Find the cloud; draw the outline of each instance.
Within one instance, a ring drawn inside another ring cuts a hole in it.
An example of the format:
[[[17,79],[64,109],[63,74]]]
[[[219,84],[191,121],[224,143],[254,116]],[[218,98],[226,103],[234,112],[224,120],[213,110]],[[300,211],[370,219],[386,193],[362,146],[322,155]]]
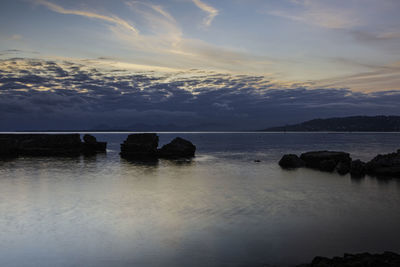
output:
[[[204,19],[203,24],[207,27],[209,27],[214,19],[219,13],[219,11],[213,7],[205,3],[200,0],[192,0],[195,5],[202,10],[208,14],[208,16]]]
[[[361,90],[366,92],[400,90],[400,61],[387,65],[382,66],[376,65],[365,65],[371,70],[367,71],[354,74],[318,81],[317,84],[321,86],[345,86],[350,87],[355,90]]]
[[[350,8],[341,6],[336,4],[330,4],[326,1],[314,0],[292,0],[291,2],[295,5],[291,9],[287,8],[283,9],[277,9],[269,11],[268,13],[275,16],[278,16],[292,20],[298,21],[325,28],[336,29],[347,29],[361,24],[361,18],[358,16],[357,12]]]
[[[2,115],[0,130],[49,129],[76,129],[90,128],[100,124],[105,124],[118,129],[136,124],[175,124],[185,130],[227,130],[260,129],[270,126],[296,122],[317,117],[343,116],[352,115],[400,114],[400,91],[388,91],[364,93],[338,87],[323,88],[315,86],[312,90],[310,85],[283,85],[272,81],[265,76],[240,75],[196,70],[162,73],[117,69],[101,68],[92,61],[62,61],[14,58],[0,61],[0,111]]]
[[[257,57],[246,51],[233,49],[215,45],[198,39],[184,37],[182,29],[175,19],[163,6],[141,1],[132,1],[123,3],[135,13],[135,23],[146,29],[140,32],[138,28],[132,26],[129,22],[119,17],[110,15],[108,16],[91,11],[84,11],[72,9],[67,9],[59,5],[50,2],[46,0],[35,0],[40,4],[57,13],[76,15],[97,19],[111,23],[109,28],[116,38],[129,50],[135,52],[141,52],[140,57],[136,53],[129,53],[133,57],[139,57],[142,62],[136,62],[130,64],[139,66],[150,65],[160,69],[196,68],[219,69],[227,69],[233,71],[245,68],[250,71],[261,68],[265,71],[263,67],[270,66],[269,60],[264,57]],[[200,1],[195,1],[196,5],[209,14],[205,20],[205,24],[209,25],[218,13],[216,9]]]
[[[116,16],[110,16],[99,14],[94,12],[78,10],[71,9],[67,9],[63,7],[45,0],[36,0],[36,3],[45,6],[51,10],[58,13],[75,15],[102,20],[122,27],[136,34],[140,33],[137,29],[128,22]]]
[[[5,36],[4,40],[7,41],[19,41],[23,40],[23,36],[18,34],[12,34],[14,35],[6,36]]]

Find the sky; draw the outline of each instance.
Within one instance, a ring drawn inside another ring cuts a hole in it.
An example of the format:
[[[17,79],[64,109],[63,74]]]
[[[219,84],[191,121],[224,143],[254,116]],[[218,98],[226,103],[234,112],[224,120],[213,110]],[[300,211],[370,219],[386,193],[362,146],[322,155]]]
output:
[[[150,124],[154,128],[192,130],[254,130],[316,118],[358,115],[400,115],[400,16],[400,0],[166,0],[162,1],[152,0],[0,0],[0,131],[61,129],[132,128]]]

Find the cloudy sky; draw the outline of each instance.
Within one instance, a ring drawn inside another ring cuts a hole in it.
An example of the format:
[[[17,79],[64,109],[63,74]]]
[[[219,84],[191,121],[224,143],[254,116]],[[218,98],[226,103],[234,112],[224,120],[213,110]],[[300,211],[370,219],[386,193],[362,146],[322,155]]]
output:
[[[319,117],[387,114],[400,115],[400,0],[166,0],[162,1],[150,0],[0,0],[0,130],[69,129],[89,129],[99,127],[123,128],[143,124],[202,130],[240,130],[257,129]]]

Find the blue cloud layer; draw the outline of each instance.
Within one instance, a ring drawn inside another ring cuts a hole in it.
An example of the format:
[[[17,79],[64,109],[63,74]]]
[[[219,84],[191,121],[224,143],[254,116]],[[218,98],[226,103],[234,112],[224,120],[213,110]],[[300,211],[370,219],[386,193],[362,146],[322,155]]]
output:
[[[101,124],[120,129],[140,124],[164,125],[173,124],[179,129],[196,130],[249,130],[290,123],[320,117],[356,115],[399,114],[400,91],[387,91],[371,93],[362,93],[343,88],[331,88],[309,89],[306,85],[294,86],[285,86],[274,83],[262,76],[233,75],[192,70],[178,73],[131,72],[120,70],[100,70],[81,63],[71,62],[60,62],[32,59],[16,58],[1,60],[0,77],[0,98],[1,130],[76,129],[91,129]]]

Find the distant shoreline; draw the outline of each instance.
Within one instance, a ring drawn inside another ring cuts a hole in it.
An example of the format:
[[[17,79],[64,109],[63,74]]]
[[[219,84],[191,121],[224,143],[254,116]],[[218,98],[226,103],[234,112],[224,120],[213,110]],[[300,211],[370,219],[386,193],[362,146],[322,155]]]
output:
[[[42,134],[47,133],[51,134],[68,133],[82,133],[112,134],[140,133],[172,133],[195,134],[264,134],[262,133],[269,134],[277,133],[292,134],[313,134],[317,133],[324,134],[382,134],[391,134],[400,133],[400,131],[129,131],[125,130],[121,131],[102,131],[80,130],[64,130],[56,131],[50,130],[52,131],[0,131],[0,134]]]

